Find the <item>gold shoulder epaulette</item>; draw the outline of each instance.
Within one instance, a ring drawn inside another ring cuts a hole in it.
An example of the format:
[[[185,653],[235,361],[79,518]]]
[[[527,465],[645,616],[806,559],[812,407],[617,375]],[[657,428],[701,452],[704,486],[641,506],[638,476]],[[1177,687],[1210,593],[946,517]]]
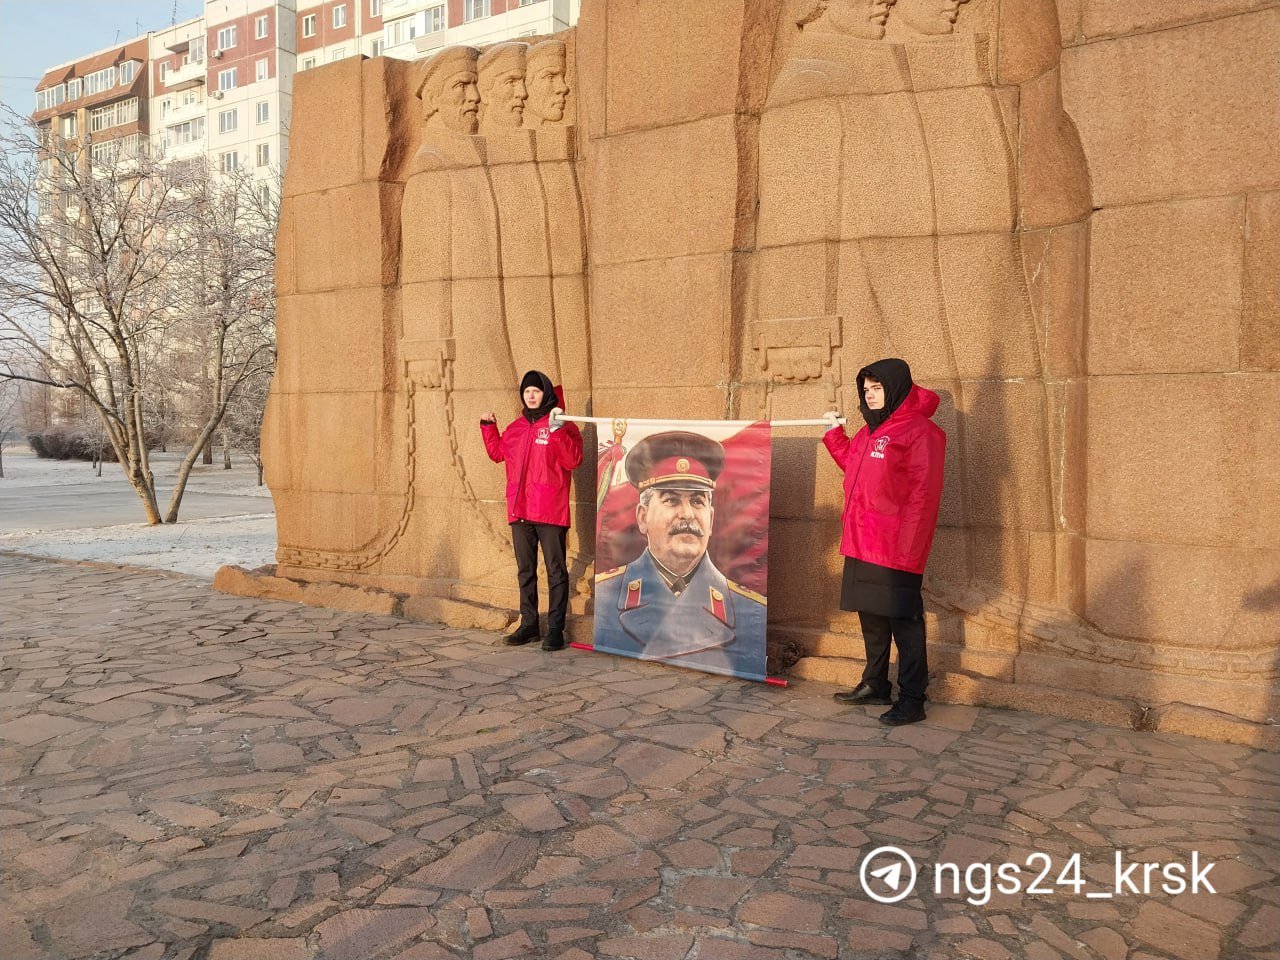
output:
[[[620,575],[624,572],[625,567],[620,566],[596,575],[594,582],[599,583]]]
[[[730,590],[756,602],[767,606],[767,598],[763,595],[748,589],[732,581],[726,581]]]

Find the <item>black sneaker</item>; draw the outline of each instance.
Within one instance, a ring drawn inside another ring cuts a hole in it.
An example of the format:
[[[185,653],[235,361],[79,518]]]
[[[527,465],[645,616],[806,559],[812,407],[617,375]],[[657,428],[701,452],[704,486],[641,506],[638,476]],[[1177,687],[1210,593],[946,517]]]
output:
[[[833,694],[833,699],[840,703],[850,705],[890,705],[892,701],[889,695],[878,693],[875,688],[864,682],[851,691]]]
[[[542,642],[541,647],[542,651],[553,652],[563,650],[566,645],[565,638],[563,632],[558,630],[554,630],[549,632]]]
[[[923,701],[900,698],[889,711],[879,716],[880,723],[893,726],[903,725],[920,722],[926,719],[926,715],[923,705]]]
[[[539,640],[539,626],[535,623],[520,626],[516,631],[504,638],[504,644],[514,646],[524,645]]]

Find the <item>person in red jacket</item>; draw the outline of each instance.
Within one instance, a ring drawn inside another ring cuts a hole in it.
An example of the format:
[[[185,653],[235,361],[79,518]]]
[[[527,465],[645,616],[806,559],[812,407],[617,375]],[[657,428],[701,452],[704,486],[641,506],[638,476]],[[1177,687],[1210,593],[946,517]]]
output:
[[[582,435],[574,423],[550,419],[552,409],[563,406],[563,394],[544,373],[532,369],[520,380],[521,415],[499,433],[494,412],[487,413],[480,422],[487,455],[496,463],[505,462],[507,509],[516,561],[520,594],[521,626],[504,640],[508,645],[520,645],[539,640],[537,550],[541,547],[549,588],[548,629],[541,647],[549,652],[565,648],[564,631],[568,600],[568,573],[566,561],[566,539],[570,521],[569,498],[571,471],[581,463],[583,455]]]
[[[866,423],[851,440],[838,424],[824,435],[823,442],[845,476],[841,550],[845,558],[840,608],[858,612],[866,651],[866,665],[861,681],[853,691],[835,694],[835,699],[844,704],[894,706],[879,718],[885,724],[898,725],[925,720],[924,702],[928,676],[922,588],[922,576],[935,532],[941,495],[946,436],[930,419],[940,403],[938,395],[913,383],[907,362],[895,358],[876,361],[859,371],[857,378],[861,412]],[[893,703],[888,673],[890,640],[897,644],[899,698]]]

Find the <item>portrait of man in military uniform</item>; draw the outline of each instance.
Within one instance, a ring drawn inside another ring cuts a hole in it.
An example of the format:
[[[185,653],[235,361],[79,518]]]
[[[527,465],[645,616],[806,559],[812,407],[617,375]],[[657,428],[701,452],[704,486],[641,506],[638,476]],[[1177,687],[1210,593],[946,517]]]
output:
[[[726,461],[722,443],[692,431],[665,431],[644,436],[627,454],[624,463],[627,480],[639,493],[634,520],[647,546],[640,555],[625,565],[603,572],[596,577],[594,649],[647,660],[661,660],[706,671],[760,680],[765,678],[766,598],[726,578],[708,554],[715,523],[715,491]]]

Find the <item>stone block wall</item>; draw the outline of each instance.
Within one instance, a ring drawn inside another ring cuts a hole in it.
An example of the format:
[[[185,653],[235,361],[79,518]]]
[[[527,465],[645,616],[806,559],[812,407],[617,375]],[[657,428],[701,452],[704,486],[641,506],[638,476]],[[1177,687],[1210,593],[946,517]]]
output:
[[[486,626],[516,605],[499,469],[485,459],[475,422],[488,409],[515,416],[514,378],[536,366],[566,385],[571,410],[610,417],[810,418],[835,405],[856,417],[855,373],[875,357],[900,354],[943,400],[936,418],[950,436],[942,518],[926,581],[936,697],[1195,729],[1251,743],[1273,737],[1280,649],[1280,76],[1280,2],[1252,0],[973,0],[923,34],[913,23],[935,0],[900,0],[881,30],[856,0],[597,0],[566,35],[564,118],[502,130],[481,111],[448,130],[426,104],[436,62],[346,61],[300,75],[279,251],[279,364],[264,438],[280,530],[278,577],[414,595],[406,610]],[[856,617],[838,611],[840,478],[812,430],[775,433],[769,591],[771,663],[798,676],[848,681],[860,666]],[[589,640],[594,431],[587,430],[587,461],[574,480],[574,636]]]

